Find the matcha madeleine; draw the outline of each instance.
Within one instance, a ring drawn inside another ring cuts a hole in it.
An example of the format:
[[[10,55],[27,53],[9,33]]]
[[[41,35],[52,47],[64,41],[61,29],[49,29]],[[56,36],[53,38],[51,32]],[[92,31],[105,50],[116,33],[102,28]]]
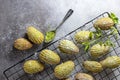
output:
[[[79,53],[79,49],[72,41],[68,40],[62,40],[59,42],[59,46],[58,47],[61,52],[68,54],[74,54]]]
[[[96,73],[99,72],[101,72],[103,69],[102,65],[98,62],[96,61],[84,61],[83,65],[86,70]]]
[[[97,58],[108,53],[110,50],[110,46],[109,46],[102,44],[97,44],[93,45],[90,49],[90,53],[92,57]]]
[[[92,76],[86,73],[77,73],[75,76],[75,80],[95,80]]]
[[[43,71],[44,67],[44,65],[36,60],[28,60],[27,62],[26,60],[23,66],[24,71],[29,74],[33,74]]]
[[[109,57],[108,57],[105,59],[101,61],[100,60],[101,65],[105,68],[115,68],[120,66],[120,57],[118,56],[111,56]]]
[[[36,44],[40,44],[44,41],[44,37],[43,33],[38,30],[34,27],[33,26],[29,26],[27,29],[27,31],[28,39],[32,42]]]
[[[114,23],[112,19],[108,17],[104,17],[99,19],[94,23],[94,27],[96,28],[100,28],[102,30],[107,30],[111,28],[112,26],[113,28]]]
[[[66,78],[64,79],[60,79],[63,80],[73,80],[70,78]]]
[[[40,60],[41,60],[49,64],[58,64],[60,62],[60,58],[58,54],[57,53],[53,51],[48,49],[45,49],[41,51],[39,55]]]
[[[75,65],[73,61],[67,61],[65,62],[60,64],[55,67],[54,72],[55,76],[60,79],[68,78],[68,77],[74,69]]]
[[[80,31],[76,33],[74,37],[77,43],[81,43],[80,44],[84,42],[88,41],[94,37],[93,33],[89,31],[83,31],[85,30],[81,31]]]
[[[27,39],[23,38],[19,38],[15,40],[14,43],[14,47],[19,50],[25,50],[29,49],[33,46]]]

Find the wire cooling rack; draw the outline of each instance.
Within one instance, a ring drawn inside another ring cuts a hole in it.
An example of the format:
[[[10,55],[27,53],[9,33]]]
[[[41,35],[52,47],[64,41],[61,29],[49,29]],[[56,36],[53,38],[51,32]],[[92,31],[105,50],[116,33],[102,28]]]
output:
[[[45,45],[43,49],[48,48],[46,49],[50,49],[58,53],[61,58],[61,62],[64,62],[68,60],[73,60],[75,64],[75,69],[71,74],[70,76],[72,80],[75,80],[73,79],[75,74],[79,72],[85,72],[90,74],[97,80],[120,80],[120,69],[119,67],[114,69],[106,69],[99,73],[91,73],[85,70],[82,65],[82,62],[86,60],[90,60],[91,57],[90,56],[89,52],[85,53],[81,46],[78,45],[80,49],[80,53],[75,55],[68,55],[60,52],[58,48],[57,48],[59,41],[59,40],[66,39],[73,41],[75,44],[76,42],[74,40],[74,34],[79,31],[82,30],[88,30],[93,31],[95,30],[93,26],[93,24],[97,19],[102,17],[109,16],[109,13],[107,12],[105,12],[101,14],[95,18],[86,23],[82,26],[65,35],[65,36],[56,41],[51,43],[46,46]],[[24,61],[31,59],[38,59],[38,57],[33,56],[35,55],[33,52],[33,54],[20,61],[7,69],[3,72],[5,76],[7,79],[8,80],[58,80],[54,75],[54,67],[57,65],[51,65],[45,64],[45,70],[39,73],[31,75],[25,73],[22,68]],[[120,56],[119,49],[120,51],[120,32],[119,35],[117,39],[116,40],[115,36],[110,36],[110,39],[114,42],[116,46],[111,48],[111,50],[109,54],[103,56],[96,60],[98,60],[99,61],[103,59],[108,56],[115,55]],[[108,31],[103,31],[104,35],[106,35],[108,34]],[[107,37],[107,35],[106,38],[102,38],[101,40],[105,41]],[[42,49],[35,52],[38,54]],[[115,26],[118,30],[119,32],[119,28],[116,26]]]

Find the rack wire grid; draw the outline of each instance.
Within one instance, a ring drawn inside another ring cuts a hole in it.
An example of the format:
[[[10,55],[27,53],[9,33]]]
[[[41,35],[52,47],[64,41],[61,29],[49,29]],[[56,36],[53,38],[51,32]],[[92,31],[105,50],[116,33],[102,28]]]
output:
[[[40,51],[46,48],[54,51],[58,53],[58,54],[61,58],[61,63],[67,61],[67,60],[71,60],[74,61],[75,65],[75,69],[74,70],[71,74],[70,76],[71,80],[74,80],[74,75],[79,72],[83,72],[91,74],[95,79],[96,80],[120,80],[120,67],[113,69],[105,69],[101,72],[97,73],[93,73],[89,72],[83,68],[85,67],[82,66],[82,62],[86,60],[90,60],[91,58],[90,54],[88,53],[90,52],[85,52],[82,48],[82,47],[78,45],[80,49],[80,53],[78,54],[72,55],[68,55],[60,52],[58,48],[57,47],[59,43],[59,41],[63,39],[67,39],[72,41],[77,45],[74,39],[74,34],[79,31],[84,30],[88,30],[93,31],[95,30],[93,26],[93,23],[98,19],[102,17],[109,16],[109,13],[107,12],[105,12],[103,13],[86,23],[82,26],[65,35],[65,36],[49,44],[42,49],[37,51],[37,56]],[[33,56],[35,55],[34,53],[24,59],[15,64],[4,71],[3,73],[7,79],[8,80],[58,80],[54,75],[54,67],[57,65],[51,65],[45,64],[45,68],[44,71],[41,72],[36,74],[30,75],[24,72],[24,71],[22,67],[25,61],[31,59],[38,59],[38,57]],[[116,39],[114,35],[110,36],[110,40],[112,40],[115,44],[116,46],[111,48],[110,52],[109,53],[109,54],[103,56],[97,59],[98,61],[102,60],[108,56],[116,55],[119,56],[120,54],[119,52],[120,48],[120,32],[119,35],[117,39]],[[106,38],[102,38],[101,40],[105,41],[108,36],[107,35],[109,31],[103,31],[104,35],[106,35]],[[115,29],[116,27],[119,32],[119,28],[115,25]]]

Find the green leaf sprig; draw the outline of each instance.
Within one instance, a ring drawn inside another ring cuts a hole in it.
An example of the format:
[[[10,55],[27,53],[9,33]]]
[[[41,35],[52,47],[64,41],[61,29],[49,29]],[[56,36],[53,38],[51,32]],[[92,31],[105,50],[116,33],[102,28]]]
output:
[[[90,46],[90,42],[84,42],[81,44],[85,46],[84,50],[87,52]]]
[[[114,35],[115,35],[116,40],[118,37],[118,31],[115,27],[111,27],[110,31],[111,29],[111,33],[109,34]]]
[[[93,32],[95,36],[95,38],[100,38],[102,35],[102,30],[98,27],[96,27],[96,31],[94,32]]]
[[[89,41],[85,42],[83,42],[82,45],[86,47],[83,49],[87,52],[92,44],[93,44],[99,40],[99,38],[98,38],[96,39],[95,39],[91,41],[87,42]]]
[[[110,13],[109,16],[111,18],[115,24],[118,24],[119,20],[117,16],[113,13]]]
[[[108,41],[107,39],[104,43],[105,46],[109,46],[114,47],[115,45],[110,39],[110,37],[108,37]]]
[[[89,38],[91,41],[94,37],[94,33],[92,32],[90,32],[89,37]]]

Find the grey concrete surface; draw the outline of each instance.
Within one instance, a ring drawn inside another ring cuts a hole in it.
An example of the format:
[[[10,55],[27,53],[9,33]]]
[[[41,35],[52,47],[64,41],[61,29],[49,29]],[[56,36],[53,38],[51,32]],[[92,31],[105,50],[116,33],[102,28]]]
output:
[[[120,16],[120,1],[118,0],[0,0],[0,80],[4,80],[5,79],[2,73],[5,69],[32,53],[34,53],[36,50],[41,48],[41,46],[33,46],[35,47],[30,50],[24,51],[19,51],[13,48],[13,44],[14,40],[20,37],[24,37],[24,36],[26,32],[26,27],[32,25],[39,29],[40,30],[44,33],[49,30],[55,28],[55,26],[59,24],[66,13],[70,8],[74,10],[74,12],[73,14],[58,31],[57,34],[56,39],[58,39],[63,36],[67,33],[75,29],[91,19],[95,17],[101,13],[108,11],[109,12],[114,12],[119,18]],[[48,25],[50,25],[50,28],[48,28]]]

